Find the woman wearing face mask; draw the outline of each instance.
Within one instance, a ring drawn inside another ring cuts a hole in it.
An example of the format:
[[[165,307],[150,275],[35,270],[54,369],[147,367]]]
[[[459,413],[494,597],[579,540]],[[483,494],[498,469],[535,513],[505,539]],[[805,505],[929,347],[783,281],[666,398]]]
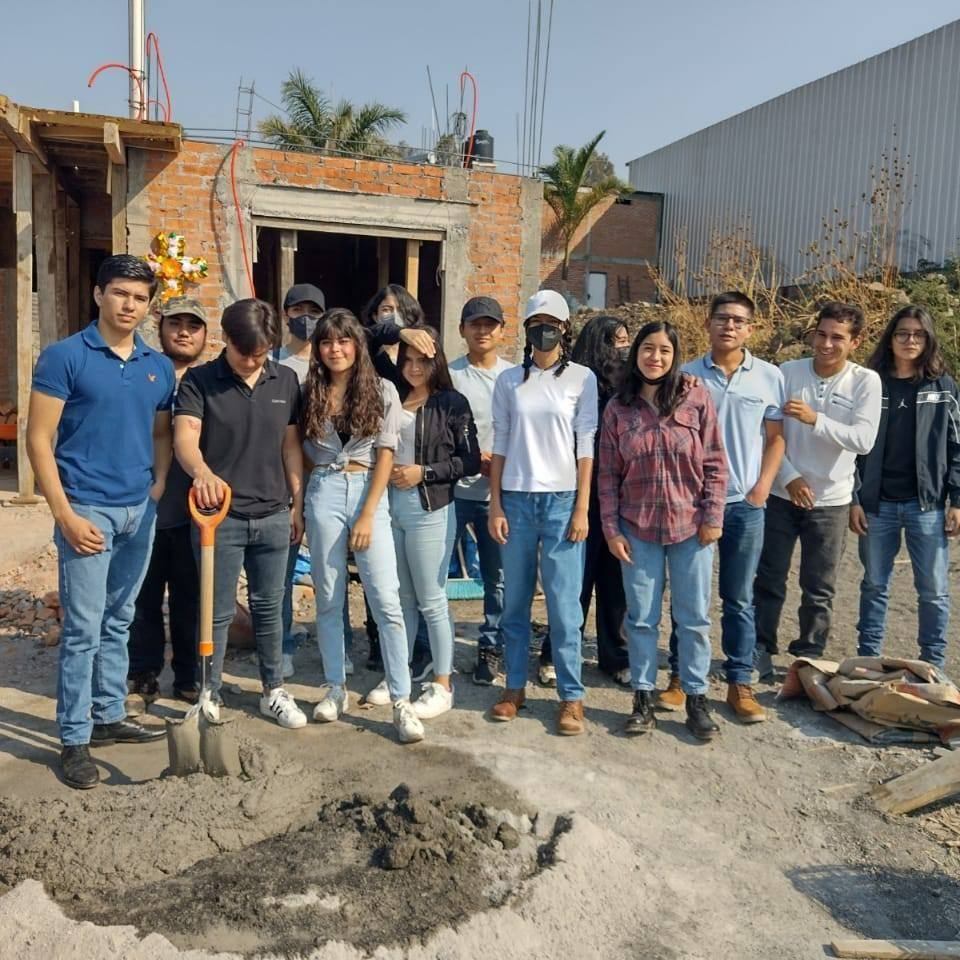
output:
[[[365,335],[352,312],[335,308],[321,319],[315,331],[310,374],[306,386],[303,419],[304,452],[311,470],[305,497],[305,516],[311,550],[312,574],[316,595],[317,635],[329,690],[313,711],[315,721],[333,722],[349,709],[343,642],[343,612],[348,580],[347,552],[352,549],[364,588],[380,630],[388,697],[394,708],[394,724],[402,743],[423,739],[423,728],[410,703],[410,677],[407,668],[407,641],[399,594],[396,557],[385,493],[399,440],[400,400],[393,385],[376,377],[366,349]]]
[[[599,430],[596,437],[590,498],[588,535],[586,543],[583,584],[580,600],[585,622],[595,590],[596,594],[596,628],[599,669],[619,684],[628,686],[630,682],[629,664],[622,631],[626,608],[620,567],[607,548],[601,525],[597,482]],[[630,346],[629,332],[621,319],[603,314],[591,319],[582,329],[573,348],[572,359],[594,372],[598,386],[598,422],[602,421],[605,408],[618,389]]]
[[[424,682],[422,695],[412,704],[418,717],[426,720],[452,709],[453,693],[450,677],[453,669],[454,638],[446,594],[447,573],[457,526],[453,500],[455,484],[462,478],[480,473],[480,453],[475,423],[467,399],[454,390],[437,332],[427,327],[436,349],[432,358],[401,342],[397,362],[403,378],[400,391],[403,403],[399,443],[390,482],[390,504],[400,583],[400,599],[407,631],[408,650],[412,652],[421,614],[426,624],[434,672],[434,682]]]
[[[530,617],[539,560],[547,606],[560,705],[557,728],[561,736],[583,733],[583,688],[581,680],[581,629],[583,618],[580,604],[597,416],[597,379],[591,370],[570,361],[569,308],[559,292],[544,290],[529,298],[525,312],[526,346],[522,365],[502,372],[495,383],[492,405],[494,440],[490,476],[489,533],[502,547],[505,593],[501,624],[506,666],[506,689],[490,715],[497,721],[512,721],[524,704],[530,640]]]
[[[363,318],[368,329],[385,332],[385,336],[375,335],[371,344],[374,355],[374,364],[378,374],[399,386],[399,372],[397,366],[399,343],[392,328],[423,328],[427,322],[421,304],[402,286],[397,284],[388,284],[373,296],[363,311]]]
[[[711,660],[709,612],[714,546],[722,531],[727,484],[727,466],[718,419],[710,394],[701,381],[681,371],[678,334],[669,322],[654,321],[641,328],[629,352],[622,386],[605,410],[600,442],[599,495],[603,531],[611,554],[621,563],[627,606],[627,633],[634,702],[625,732],[637,735],[655,729],[654,694],[658,659],[657,646],[663,592],[667,573],[673,587],[671,601],[679,644],[679,669],[686,700],[688,730],[700,739],[709,740],[718,732],[706,705],[707,676]]]

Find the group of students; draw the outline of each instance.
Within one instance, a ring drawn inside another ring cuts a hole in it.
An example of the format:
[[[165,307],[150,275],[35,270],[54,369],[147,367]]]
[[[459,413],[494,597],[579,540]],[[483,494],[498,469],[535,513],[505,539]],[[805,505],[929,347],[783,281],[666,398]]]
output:
[[[196,537],[185,509],[190,488],[201,509],[219,505],[229,485],[233,501],[215,539],[214,650],[208,682],[216,709],[239,575],[244,568],[263,691],[259,710],[286,728],[302,728],[308,719],[283,684],[293,669],[291,581],[306,531],[325,689],[312,711],[315,722],[336,722],[348,709],[348,562],[353,557],[366,597],[374,661],[385,673],[366,701],[390,706],[401,743],[423,739],[424,723],[454,707],[454,630],[445,589],[453,543],[470,526],[477,540],[485,599],[474,681],[491,684],[503,667],[506,683],[490,717],[511,722],[524,706],[531,638],[531,607],[540,583],[550,626],[545,654],[560,698],[556,730],[565,736],[583,733],[582,629],[595,592],[599,667],[634,693],[625,732],[642,734],[656,727],[655,709],[685,709],[688,730],[707,741],[718,732],[707,703],[713,561],[717,554],[727,703],[744,723],[766,719],[752,689],[752,676],[771,677],[791,558],[801,541],[799,635],[787,648],[796,656],[821,656],[829,639],[837,570],[847,527],[858,535],[863,568],[858,652],[881,653],[893,561],[905,532],[918,594],[920,657],[943,665],[948,616],[948,538],[960,530],[960,396],[943,363],[931,318],[921,307],[905,307],[892,317],[866,367],[849,359],[861,342],[864,318],[856,307],[831,301],[817,315],[812,357],[773,366],[748,351],[756,307],[743,292],[718,294],[706,314],[710,351],[685,365],[677,329],[666,320],[646,323],[635,336],[614,316],[590,319],[574,344],[567,301],[554,290],[536,292],[523,309],[523,362],[502,359],[504,312],[494,299],[475,296],[462,308],[460,330],[468,352],[448,365],[438,334],[408,292],[394,285],[377,293],[361,321],[345,308],[328,309],[318,287],[299,283],[285,296],[286,347],[274,308],[256,299],[236,301],[221,316],[224,352],[205,364],[206,315],[197,301],[175,298],[160,308],[158,352],[137,334],[154,294],[154,275],[137,257],[106,259],[94,290],[100,317],[79,333],[43,350],[35,370],[28,431],[28,452],[55,519],[63,611],[57,709],[64,780],[73,787],[94,787],[100,778],[88,745],[149,741],[163,733],[125,716],[127,688],[153,698],[163,660],[163,596],[168,593],[175,696],[196,701]],[[670,682],[656,694],[657,648],[663,596],[670,583]],[[412,700],[411,663],[419,643],[427,645],[425,683]]]

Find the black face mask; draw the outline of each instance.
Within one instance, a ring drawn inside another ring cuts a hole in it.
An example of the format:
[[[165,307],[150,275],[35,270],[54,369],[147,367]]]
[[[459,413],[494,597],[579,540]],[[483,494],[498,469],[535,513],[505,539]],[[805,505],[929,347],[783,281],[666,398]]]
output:
[[[665,374],[659,378],[653,379],[648,378],[640,371],[638,370],[641,380],[648,385],[661,385],[666,379],[669,374]]]
[[[310,341],[321,317],[317,316],[303,315],[298,317],[288,318],[287,324],[289,330],[292,335],[302,341]]]
[[[631,347],[627,346],[628,347],[621,347],[616,349],[617,356],[621,362],[625,363],[628,361]]]
[[[534,348],[541,352],[548,353],[560,344],[562,337],[562,330],[558,327],[545,323],[537,323],[526,327],[526,339]]]

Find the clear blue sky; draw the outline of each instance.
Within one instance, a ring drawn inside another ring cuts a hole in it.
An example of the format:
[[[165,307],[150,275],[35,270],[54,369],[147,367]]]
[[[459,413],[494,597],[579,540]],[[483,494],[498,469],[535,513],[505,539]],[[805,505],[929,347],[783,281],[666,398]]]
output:
[[[555,0],[543,140],[545,161],[554,143],[581,144],[605,127],[603,146],[624,176],[627,161],[732,114],[933,29],[960,16],[957,0],[927,0],[914,6],[898,0],[806,0],[803,4],[757,0],[673,0]],[[442,115],[447,84],[452,104],[459,99],[458,76],[465,65],[479,79],[479,126],[494,134],[498,160],[516,159],[516,115],[522,111],[528,5],[521,0],[405,0],[401,2],[306,0],[147,0],[147,26],[158,33],[173,98],[174,118],[189,128],[233,128],[237,86],[241,75],[269,100],[278,101],[280,83],[292,67],[299,66],[327,90],[358,102],[377,99],[405,110],[410,122],[392,138],[420,145],[421,128],[432,123],[425,65],[430,65]],[[125,113],[126,83],[120,70],[103,73],[92,91],[86,88],[87,75],[102,62],[127,59],[127,0],[36,0],[7,5],[0,45],[0,92],[33,106],[69,109],[75,97],[88,112]],[[256,100],[255,120],[272,111],[265,102]]]

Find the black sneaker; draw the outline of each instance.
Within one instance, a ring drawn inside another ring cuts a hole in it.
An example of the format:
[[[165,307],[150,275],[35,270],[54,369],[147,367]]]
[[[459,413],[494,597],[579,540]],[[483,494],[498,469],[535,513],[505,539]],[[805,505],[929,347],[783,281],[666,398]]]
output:
[[[490,646],[480,646],[478,650],[478,660],[472,676],[473,683],[479,685],[492,685],[502,672],[502,653],[498,648]]]
[[[654,695],[652,691],[641,690],[634,692],[633,709],[625,724],[624,733],[631,735],[639,735],[654,730],[657,726],[653,708],[654,700]]]
[[[134,694],[139,695],[148,704],[154,702],[160,696],[160,689],[157,675],[151,672],[129,675],[127,685],[129,694]]]
[[[91,759],[88,745],[77,745],[73,746],[63,746],[61,753],[61,768],[64,781],[68,786],[78,789],[89,789],[97,786],[99,779],[99,773],[98,769]]]
[[[413,661],[410,666],[411,670],[411,678],[412,682],[423,682],[432,674],[434,669],[431,655],[429,651],[419,653],[415,652]]]
[[[365,669],[375,672],[382,673],[384,668],[380,645],[378,637],[369,637],[369,653]]]
[[[178,685],[174,684],[173,693],[174,698],[188,703],[192,705],[198,703],[200,691],[196,684],[188,684]]]
[[[696,737],[701,740],[708,741],[713,739],[719,731],[719,726],[712,720],[707,704],[706,695],[688,695],[686,699],[686,709],[687,713],[686,724],[687,729]]]

